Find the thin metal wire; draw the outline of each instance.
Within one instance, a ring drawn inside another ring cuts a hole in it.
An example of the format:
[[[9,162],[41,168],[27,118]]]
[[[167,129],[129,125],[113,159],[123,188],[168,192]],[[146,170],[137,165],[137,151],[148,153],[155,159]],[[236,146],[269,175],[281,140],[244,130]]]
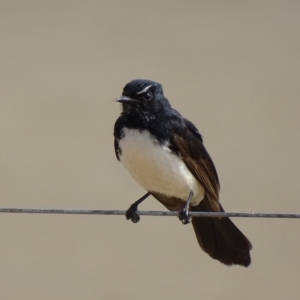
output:
[[[127,211],[123,210],[102,210],[80,209],[51,209],[29,208],[0,208],[0,213],[27,213],[36,214],[61,214],[84,215],[125,215]],[[300,213],[277,213],[245,212],[190,212],[191,217],[231,217],[254,218],[279,218],[296,219],[300,219]],[[178,211],[138,211],[138,215],[153,216],[178,216]]]

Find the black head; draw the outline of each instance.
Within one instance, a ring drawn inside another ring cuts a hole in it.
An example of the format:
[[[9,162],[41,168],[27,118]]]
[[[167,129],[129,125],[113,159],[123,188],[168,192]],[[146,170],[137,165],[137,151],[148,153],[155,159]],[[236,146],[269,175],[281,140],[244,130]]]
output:
[[[116,100],[123,104],[123,111],[132,112],[137,111],[140,113],[157,113],[165,110],[170,107],[168,100],[164,97],[163,90],[161,84],[157,83],[153,81],[140,79],[136,79],[126,84],[123,90],[122,96]]]

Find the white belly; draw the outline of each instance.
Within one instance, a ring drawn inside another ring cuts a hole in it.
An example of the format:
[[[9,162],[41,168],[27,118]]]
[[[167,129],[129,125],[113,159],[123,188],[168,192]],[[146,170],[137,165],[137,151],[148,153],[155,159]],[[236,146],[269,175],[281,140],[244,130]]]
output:
[[[191,205],[196,205],[204,198],[204,189],[195,178],[181,159],[170,151],[167,146],[163,146],[159,145],[158,141],[151,137],[149,132],[145,130],[141,132],[137,130],[124,128],[123,131],[123,138],[118,142],[121,149],[121,153],[120,160],[124,166],[135,180],[138,183],[146,190],[160,193],[169,196],[174,196],[183,200],[187,201],[190,191],[193,191],[194,195]]]

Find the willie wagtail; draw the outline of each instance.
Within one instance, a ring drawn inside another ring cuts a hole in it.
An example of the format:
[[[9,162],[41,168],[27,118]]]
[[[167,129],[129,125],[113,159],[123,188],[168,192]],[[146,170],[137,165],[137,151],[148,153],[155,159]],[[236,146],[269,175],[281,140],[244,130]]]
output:
[[[170,103],[164,95],[161,84],[148,80],[137,79],[130,82],[124,87],[122,96],[116,100],[121,103],[123,110],[114,127],[114,145],[117,158],[124,166],[137,183],[141,185],[147,192],[144,196],[130,206],[126,214],[127,219],[131,219],[135,223],[139,221],[137,211],[138,205],[151,194],[168,209],[172,211],[179,211],[179,218],[185,225],[191,221],[188,211],[224,212],[219,200],[220,185],[216,170],[212,160],[204,146],[202,137],[193,123],[181,116],[181,114],[171,107]],[[192,222],[200,247],[213,258],[227,265],[241,265],[247,267],[251,262],[250,252],[252,245],[246,237],[232,222],[229,218],[195,217]]]

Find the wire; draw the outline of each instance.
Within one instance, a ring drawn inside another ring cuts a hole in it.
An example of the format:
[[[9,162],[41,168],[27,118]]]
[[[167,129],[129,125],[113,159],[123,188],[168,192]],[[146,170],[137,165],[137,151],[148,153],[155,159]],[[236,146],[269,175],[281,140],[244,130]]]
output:
[[[0,213],[7,213],[46,214],[60,214],[83,215],[125,215],[127,211],[123,210],[102,210],[80,209],[52,209],[30,208],[0,208]],[[245,212],[190,212],[189,214],[193,217],[232,217],[255,218],[279,218],[296,219],[300,219],[300,213],[277,213]],[[178,216],[178,211],[138,211],[138,215],[155,216]]]

